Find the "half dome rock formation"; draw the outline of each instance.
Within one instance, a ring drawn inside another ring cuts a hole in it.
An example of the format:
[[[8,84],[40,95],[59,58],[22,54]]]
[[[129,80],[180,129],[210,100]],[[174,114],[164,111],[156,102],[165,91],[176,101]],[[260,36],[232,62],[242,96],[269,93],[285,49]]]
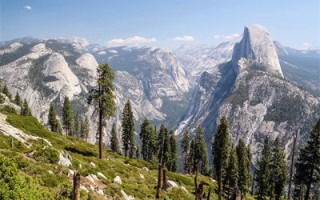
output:
[[[241,71],[243,67],[244,68],[250,66],[255,70],[264,71],[278,76],[283,77],[282,71],[275,46],[272,39],[267,31],[263,26],[257,24],[253,24],[255,25],[245,26],[243,36],[241,41],[235,45],[232,58],[232,63],[237,66],[238,66],[237,71]]]

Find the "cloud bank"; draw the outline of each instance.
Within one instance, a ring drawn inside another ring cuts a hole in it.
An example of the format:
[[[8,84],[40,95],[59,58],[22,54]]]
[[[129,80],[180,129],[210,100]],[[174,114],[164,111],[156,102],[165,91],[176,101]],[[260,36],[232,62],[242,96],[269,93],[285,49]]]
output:
[[[176,37],[172,40],[179,41],[194,41],[194,40],[193,36],[178,36]]]
[[[107,42],[107,46],[111,47],[120,46],[138,46],[142,44],[151,43],[157,42],[156,38],[147,38],[139,36],[132,36],[134,37],[126,38],[127,39],[118,38],[110,40]]]
[[[226,35],[217,35],[219,34],[214,35],[214,39],[217,40],[232,40],[237,38],[242,34],[236,33],[232,33],[234,34]]]

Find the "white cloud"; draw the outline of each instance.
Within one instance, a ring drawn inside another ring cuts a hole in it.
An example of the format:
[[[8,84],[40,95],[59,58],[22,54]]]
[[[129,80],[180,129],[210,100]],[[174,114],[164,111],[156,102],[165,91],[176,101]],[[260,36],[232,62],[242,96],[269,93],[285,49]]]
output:
[[[108,41],[107,44],[109,47],[120,46],[127,46],[125,45],[132,46],[137,46],[143,44],[156,42],[158,41],[154,38],[146,38],[139,36],[135,36],[128,38],[124,39],[120,38],[114,39]]]
[[[29,5],[25,5],[24,8],[28,10],[31,10],[33,8]]]
[[[193,36],[184,36],[180,37],[178,36],[176,37],[172,40],[181,41],[194,41],[194,40]]]
[[[299,49],[304,50],[310,50],[312,45],[310,44],[312,43],[305,42],[301,45],[303,46]]]
[[[242,34],[236,33],[232,33],[234,34],[226,35],[217,35],[219,34],[214,35],[214,39],[217,40],[232,40],[237,38]]]

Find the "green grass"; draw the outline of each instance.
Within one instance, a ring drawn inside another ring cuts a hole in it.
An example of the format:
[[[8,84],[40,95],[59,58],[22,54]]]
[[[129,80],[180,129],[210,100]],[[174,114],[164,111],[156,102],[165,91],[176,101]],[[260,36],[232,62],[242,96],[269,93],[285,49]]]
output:
[[[108,196],[122,199],[121,190],[124,190],[127,194],[135,197],[135,199],[154,199],[156,193],[157,169],[156,165],[145,161],[126,158],[114,152],[104,149],[104,159],[98,159],[98,150],[97,146],[88,143],[80,139],[56,133],[52,133],[32,116],[21,116],[7,109],[0,109],[0,112],[7,115],[7,122],[28,134],[44,138],[51,142],[54,147],[48,147],[48,143],[37,140],[27,141],[33,145],[29,148],[13,138],[13,146],[11,149],[11,137],[6,136],[0,132],[0,153],[13,160],[22,174],[29,177],[35,181],[42,187],[44,191],[50,191],[56,198],[61,197],[66,190],[70,194],[72,185],[67,176],[69,169],[79,171],[82,177],[99,172],[105,175],[107,179],[99,178],[107,187],[103,190]],[[192,193],[194,190],[193,176],[189,176],[171,172],[167,172],[168,180],[174,180],[180,187],[161,192],[161,199],[195,199]],[[65,151],[72,159],[72,164],[69,168],[56,164],[56,150]],[[211,181],[209,177],[199,176],[199,180],[208,183],[211,187],[216,188],[216,184]],[[115,176],[120,176],[123,182],[122,186],[113,182]],[[93,192],[90,196],[96,199],[103,199],[101,196]],[[81,199],[87,199],[89,194],[83,190]],[[189,192],[189,194],[181,190],[180,186],[184,186]],[[95,168],[90,165],[91,162],[95,163]],[[144,170],[143,167],[147,167],[149,171]],[[49,170],[53,172],[53,174],[49,174]],[[140,176],[140,174],[144,176],[144,180]],[[207,192],[208,187],[204,188]],[[29,155],[33,152],[33,156]]]

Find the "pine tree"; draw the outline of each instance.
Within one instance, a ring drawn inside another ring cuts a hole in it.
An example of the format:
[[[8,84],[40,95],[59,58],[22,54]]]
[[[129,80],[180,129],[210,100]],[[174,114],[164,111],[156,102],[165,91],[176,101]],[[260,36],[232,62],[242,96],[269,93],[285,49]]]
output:
[[[218,181],[218,186],[219,200],[220,198],[221,200],[223,191],[222,192],[223,187],[222,185],[224,181],[228,164],[229,157],[230,151],[230,141],[228,129],[228,123],[225,115],[220,121],[220,123],[217,129],[217,131],[214,137],[212,148],[213,162],[215,173],[217,177]]]
[[[161,180],[163,168],[163,152],[164,144],[165,132],[167,132],[166,127],[162,124],[161,123],[160,129],[157,140],[158,152],[158,162],[159,160],[158,172],[157,189],[156,198],[160,198]]]
[[[50,105],[48,117],[48,124],[50,128],[51,131],[54,132],[59,132],[59,127],[60,125],[58,120],[56,114],[53,104],[51,103]]]
[[[271,178],[272,192],[270,192],[271,196],[275,195],[275,200],[280,200],[282,194],[283,194],[287,178],[287,171],[285,158],[285,154],[284,150],[281,146],[278,136],[274,142],[272,150],[272,163]]]
[[[67,136],[72,136],[74,131],[74,118],[73,113],[69,99],[66,95],[64,99],[63,110],[63,127]]]
[[[142,156],[143,160],[150,161],[152,158],[153,151],[152,140],[153,129],[147,118],[145,118],[144,121],[141,126],[140,138],[142,142]]]
[[[115,73],[112,71],[111,67],[107,64],[100,64],[97,69],[97,87],[90,91],[90,94],[88,99],[88,103],[90,104],[94,101],[96,111],[98,111],[98,127],[99,149],[99,156],[100,160],[102,157],[103,135],[103,129],[107,126],[106,121],[109,117],[114,116],[116,108],[115,107],[115,95],[113,94],[114,88],[114,86],[113,81],[115,77]]]
[[[11,100],[12,96],[6,84],[5,84],[3,89],[3,93]]]
[[[85,116],[85,120],[81,122],[81,138],[85,139],[87,142],[87,140],[89,136],[90,129],[89,120],[87,116]]]
[[[24,99],[23,107],[21,109],[20,115],[23,116],[32,116],[31,110],[30,109],[28,105],[28,103],[26,99]]]
[[[238,161],[238,185],[241,195],[241,199],[244,197],[249,190],[250,182],[250,163],[251,155],[250,151],[246,146],[242,139],[240,139],[236,148],[236,150]]]
[[[81,131],[81,118],[79,114],[76,114],[74,121],[74,136],[79,137],[80,137]]]
[[[319,187],[320,175],[320,118],[311,131],[310,136],[305,146],[301,148],[299,156],[295,165],[296,169],[295,180],[296,187],[302,188],[306,186],[306,191],[304,197],[305,200],[309,199],[313,196],[317,196],[312,192],[316,193],[318,191],[312,191],[312,187],[313,188]]]
[[[190,144],[190,148],[189,161],[188,161],[190,164],[189,170],[189,174],[192,173],[194,173],[195,172],[197,167],[195,166],[197,165],[195,157],[195,140],[192,140]]]
[[[170,131],[170,138],[171,154],[171,171],[176,172],[176,171],[178,167],[177,150],[177,144],[175,136],[173,131]]]
[[[271,150],[269,142],[269,139],[266,137],[264,141],[264,144],[261,156],[258,160],[257,164],[256,175],[257,198],[261,200],[266,198],[270,193],[271,168],[272,156]]]
[[[154,160],[157,156],[158,149],[157,142],[157,130],[155,126],[152,130],[152,136],[150,142],[151,151],[149,151],[149,155],[147,156],[151,159],[149,160]]]
[[[111,149],[112,151],[117,153],[120,154],[121,154],[120,149],[119,143],[117,135],[116,125],[117,124],[113,123],[111,133]]]
[[[190,137],[189,130],[186,130],[183,136],[183,138],[181,142],[181,147],[184,158],[184,169],[185,173],[189,173],[189,169],[190,165],[188,157],[189,157],[190,143]]]
[[[233,197],[236,192],[236,187],[238,179],[238,161],[236,151],[232,144],[232,147],[230,153],[227,170],[226,171],[225,183],[223,184],[226,186],[228,186],[228,190],[227,199],[231,198],[230,197],[230,193]]]
[[[167,128],[166,128],[164,132],[164,136],[163,151],[163,166],[165,166],[170,172],[171,170],[171,161],[172,163],[171,151],[170,138]]]
[[[197,173],[197,171],[204,175],[208,174],[209,166],[208,161],[208,157],[206,143],[204,139],[204,133],[203,129],[201,125],[199,125],[197,129],[196,134],[194,141],[195,141],[194,152],[194,160],[196,168],[195,170]]]
[[[125,154],[126,158],[129,150],[129,157],[132,158],[134,153],[134,145],[135,147],[134,138],[134,119],[130,101],[128,100],[125,105],[123,112],[122,123],[122,140]]]
[[[14,103],[22,108],[23,104],[23,103],[20,96],[18,92],[17,91],[14,99]]]

